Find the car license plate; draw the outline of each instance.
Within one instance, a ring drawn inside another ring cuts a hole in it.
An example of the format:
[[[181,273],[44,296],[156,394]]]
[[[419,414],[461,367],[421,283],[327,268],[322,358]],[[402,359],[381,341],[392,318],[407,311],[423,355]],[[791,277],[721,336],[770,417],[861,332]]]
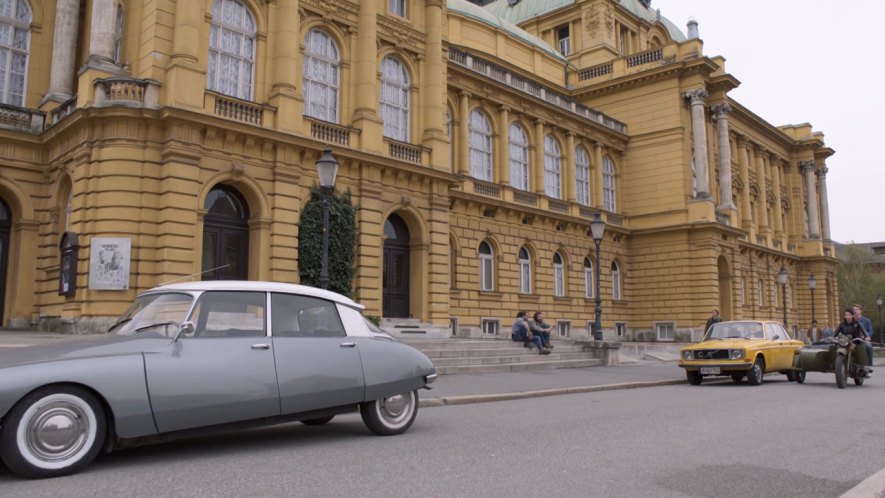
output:
[[[703,367],[701,368],[700,369],[700,373],[703,374],[721,374],[720,367]]]

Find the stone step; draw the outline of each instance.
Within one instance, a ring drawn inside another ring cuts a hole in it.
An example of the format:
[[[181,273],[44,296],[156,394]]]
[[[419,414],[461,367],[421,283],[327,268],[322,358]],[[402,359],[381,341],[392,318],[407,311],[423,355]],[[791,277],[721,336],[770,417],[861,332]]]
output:
[[[401,339],[408,344],[424,351],[458,349],[480,349],[503,348],[523,348],[522,343],[509,340],[477,340],[452,338],[442,339],[435,339],[412,337],[405,337]],[[569,341],[552,341],[555,348],[572,346],[576,343]]]
[[[519,371],[542,370],[572,368],[582,368],[602,365],[602,360],[593,358],[591,359],[561,360],[557,361],[534,361],[514,363],[483,365],[442,366],[436,368],[438,375],[467,374],[490,373],[499,373]]]
[[[528,354],[529,350],[521,346],[508,348],[460,349],[426,349],[420,348],[430,359],[454,358],[462,357],[462,358],[485,357],[510,356]],[[554,353],[584,353],[583,347],[579,346],[569,346],[561,345],[554,348]]]
[[[465,366],[468,365],[499,365],[511,363],[520,363],[544,361],[547,362],[553,362],[563,360],[571,360],[596,359],[586,353],[581,351],[577,352],[558,352],[547,355],[540,355],[537,353],[527,353],[515,355],[507,355],[464,357],[454,357],[432,358],[435,367]]]

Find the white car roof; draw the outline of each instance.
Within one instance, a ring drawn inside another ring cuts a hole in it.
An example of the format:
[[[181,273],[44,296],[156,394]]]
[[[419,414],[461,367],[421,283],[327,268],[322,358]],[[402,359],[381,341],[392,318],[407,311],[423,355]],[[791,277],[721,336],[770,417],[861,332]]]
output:
[[[216,281],[198,281],[163,285],[150,289],[144,293],[171,291],[252,291],[288,293],[320,298],[342,304],[363,311],[364,306],[338,293],[309,286],[277,282],[257,281],[220,280]]]

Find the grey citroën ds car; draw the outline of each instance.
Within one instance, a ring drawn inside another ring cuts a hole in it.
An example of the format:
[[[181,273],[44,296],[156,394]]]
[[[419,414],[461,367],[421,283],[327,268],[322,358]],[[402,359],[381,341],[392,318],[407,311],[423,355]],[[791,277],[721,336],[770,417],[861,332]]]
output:
[[[368,429],[380,435],[402,434],[412,425],[418,410],[418,391],[437,377],[431,360],[421,352],[379,331],[362,314],[363,307],[342,295],[309,287],[279,283],[221,281],[176,284],[158,287],[141,294],[106,335],[0,352],[0,457],[13,472],[29,477],[49,477],[73,473],[89,463],[100,450],[217,430],[296,421],[316,425],[326,423],[337,414],[359,410]]]

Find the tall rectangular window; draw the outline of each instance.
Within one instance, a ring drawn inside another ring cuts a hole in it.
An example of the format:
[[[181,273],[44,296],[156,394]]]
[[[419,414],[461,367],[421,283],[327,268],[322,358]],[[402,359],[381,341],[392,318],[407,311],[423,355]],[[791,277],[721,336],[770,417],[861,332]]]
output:
[[[570,47],[570,39],[569,28],[568,24],[557,28],[556,30],[558,45],[560,53],[564,56],[568,56],[571,52]]]
[[[407,0],[389,0],[389,11],[393,14],[402,17],[406,17],[406,6]]]
[[[675,324],[672,322],[662,322],[655,325],[657,336],[658,341],[671,341],[675,340]]]
[[[570,337],[570,328],[571,324],[570,321],[556,321],[557,332],[560,337]]]

